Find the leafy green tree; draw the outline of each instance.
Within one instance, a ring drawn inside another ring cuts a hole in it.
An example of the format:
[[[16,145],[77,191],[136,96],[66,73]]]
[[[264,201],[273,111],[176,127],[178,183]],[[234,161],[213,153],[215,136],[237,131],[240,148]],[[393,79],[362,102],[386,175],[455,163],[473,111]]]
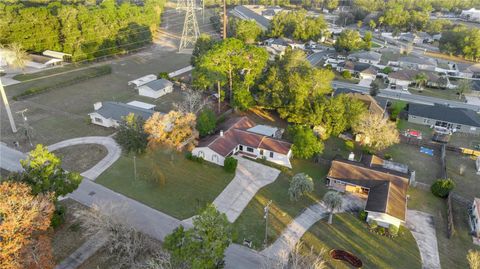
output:
[[[372,38],[373,40],[373,36],[372,32],[368,31],[366,32],[365,32],[363,40],[364,42],[364,49],[369,50],[371,49],[373,43]]]
[[[324,4],[327,9],[331,11],[335,10],[338,6],[339,4],[339,0],[324,0]]]
[[[351,79],[352,77],[352,76],[349,70],[344,70],[341,74],[344,79]]]
[[[414,80],[416,84],[416,88],[418,89],[425,85],[428,80],[428,77],[426,73],[422,72],[421,72],[416,75],[415,74]]]
[[[369,25],[370,29],[374,30],[377,26],[376,21],[375,23],[375,19],[374,21],[373,19],[369,21]]]
[[[209,204],[205,210],[193,219],[193,228],[189,230],[185,230],[182,225],[165,238],[164,247],[171,252],[173,259],[177,266],[185,265],[193,269],[218,268],[221,264],[223,260],[225,251],[232,241],[232,237],[231,224],[229,223],[225,214],[218,211],[213,204]]]
[[[337,136],[352,127],[353,124],[357,123],[363,113],[367,111],[366,105],[357,99],[352,98],[344,94],[340,94],[332,98],[326,99],[323,104],[324,108],[322,120],[320,124],[324,128],[324,133],[321,137]]]
[[[200,136],[205,136],[211,134],[215,130],[216,126],[216,116],[212,109],[206,108],[200,112],[200,113],[197,118],[196,128],[198,131]]]
[[[201,34],[198,38],[196,42],[192,53],[191,64],[194,66],[196,66],[198,60],[208,51],[212,48],[215,43],[214,39],[213,41],[210,35],[205,34]]]
[[[218,82],[228,84],[230,102],[237,108],[248,108],[252,103],[253,98],[250,93],[250,87],[253,86],[256,80],[261,74],[268,60],[268,54],[265,49],[251,45],[246,45],[240,40],[233,38],[229,38],[217,43],[201,57],[197,63],[197,67],[194,71],[196,77],[202,76],[208,85],[213,85]],[[239,94],[235,98],[234,103],[234,96],[237,89]]]
[[[298,126],[291,126],[288,130],[291,135],[293,139],[293,143],[292,150],[294,156],[298,158],[307,159],[311,158],[315,155],[323,152],[324,146],[323,142],[316,137],[312,129],[306,126],[302,126],[296,125]]]
[[[299,198],[304,195],[310,193],[314,190],[314,183],[312,178],[308,175],[304,173],[298,173],[292,177],[292,179],[290,182],[290,186],[288,190],[288,193],[290,197],[290,200],[294,201],[298,201]]]
[[[241,40],[247,44],[253,44],[262,34],[262,29],[258,26],[256,22],[252,20],[248,20],[234,19],[232,22],[233,26],[232,28],[233,32],[232,35],[236,38],[240,40]]]
[[[273,37],[286,37],[301,41],[316,40],[323,36],[326,32],[327,28],[327,24],[322,16],[314,17],[308,16],[307,11],[305,10],[299,10],[295,11],[283,11],[275,14],[271,22],[269,35]]]
[[[380,91],[380,87],[379,82],[374,80],[370,85],[370,95],[373,96],[377,96]]]
[[[117,134],[115,135],[115,139],[120,146],[128,153],[133,152],[137,154],[141,154],[145,152],[148,144],[148,134],[146,134],[143,128],[145,121],[140,117],[131,113],[123,118],[119,126]]]
[[[56,200],[59,196],[64,196],[72,192],[77,189],[82,179],[78,173],[65,171],[61,166],[61,159],[50,152],[42,145],[38,144],[35,149],[28,153],[27,158],[20,161],[23,168],[24,172],[12,179],[23,182],[29,185],[32,189],[32,193],[35,194],[44,193],[42,194],[53,193]]]
[[[357,30],[346,29],[341,32],[335,43],[335,49],[338,51],[344,51],[349,52],[353,51],[358,50],[364,47],[364,42],[360,35],[360,34]]]
[[[335,191],[329,191],[323,196],[323,201],[326,207],[328,208],[329,214],[328,224],[332,224],[333,216],[335,210],[337,210],[341,209],[343,202],[342,196],[339,192]]]

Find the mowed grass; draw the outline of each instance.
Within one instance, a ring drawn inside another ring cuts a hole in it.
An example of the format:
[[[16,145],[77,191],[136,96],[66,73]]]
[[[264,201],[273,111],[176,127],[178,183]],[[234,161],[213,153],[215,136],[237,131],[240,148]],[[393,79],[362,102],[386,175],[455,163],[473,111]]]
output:
[[[473,244],[472,238],[469,234],[470,230],[468,222],[467,209],[467,205],[461,204],[453,200],[452,206],[453,208],[453,219],[455,232],[451,238],[447,238],[447,209],[446,200],[438,198],[429,192],[416,189],[410,189],[409,194],[410,198],[408,202],[408,208],[425,212],[433,215],[435,224],[439,255],[442,268],[469,268],[466,258],[469,249],[473,249],[480,250],[480,247]]]
[[[448,177],[455,181],[456,186],[454,190],[459,195],[472,201],[476,197],[480,197],[480,176],[476,174],[475,159],[470,156],[453,152],[447,151],[446,158],[447,167],[447,171]],[[461,175],[460,170],[461,165],[465,167],[465,171]]]
[[[272,200],[270,207],[268,222],[268,244],[273,243],[279,236],[289,223],[307,207],[320,201],[327,190],[325,184],[325,176],[328,171],[329,166],[324,164],[317,164],[308,160],[304,160],[292,159],[293,170],[287,173],[283,171],[276,180],[276,181],[262,188],[253,198],[234,224],[234,229],[236,233],[236,241],[241,244],[244,239],[251,240],[255,249],[262,249],[265,235],[265,229],[264,208],[268,201]],[[301,198],[297,201],[291,201],[288,194],[288,189],[290,185],[290,180],[292,175],[302,172],[308,174],[313,178],[315,186],[315,190],[310,194]]]
[[[461,101],[463,99],[461,99],[456,91],[452,89],[443,89],[429,88],[427,87],[420,91],[414,88],[410,88],[409,91],[413,94],[434,97],[449,100]]]
[[[186,159],[182,154],[161,147],[136,158],[137,178],[134,177],[134,167],[133,156],[123,156],[96,180],[96,182],[158,210],[180,219],[185,219],[193,216],[208,203],[212,203],[233,178],[235,174],[225,172],[222,167],[208,163],[200,164]]]
[[[415,240],[408,229],[401,227],[397,238],[391,238],[373,233],[368,230],[366,224],[350,213],[343,213],[334,215],[333,224],[329,225],[324,219],[318,222],[308,230],[302,238],[302,240],[307,247],[312,247],[318,251],[323,248],[327,251],[326,259],[328,268],[333,268],[337,269],[346,268],[352,268],[346,262],[333,259],[329,257],[328,252],[333,249],[338,249],[345,250],[353,254],[362,260],[363,264],[363,268],[380,268],[417,269],[421,268],[421,260],[419,251]]]
[[[88,65],[74,64],[68,64],[60,67],[56,67],[44,70],[37,72],[25,74],[19,74],[14,76],[13,78],[14,80],[23,81],[40,78],[57,74],[71,71]]]
[[[401,144],[397,144],[384,151],[391,155],[394,162],[402,163],[408,165],[410,169],[416,171],[415,177],[416,181],[431,184],[441,176],[441,170],[440,151],[435,149],[434,152],[434,157],[420,152],[420,146],[415,145]]]

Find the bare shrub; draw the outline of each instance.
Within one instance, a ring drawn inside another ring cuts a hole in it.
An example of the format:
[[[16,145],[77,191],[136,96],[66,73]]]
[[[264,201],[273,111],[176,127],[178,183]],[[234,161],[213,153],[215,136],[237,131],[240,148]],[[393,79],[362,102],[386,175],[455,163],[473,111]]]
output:
[[[263,268],[266,269],[325,269],[326,267],[325,256],[326,250],[322,248],[319,252],[315,251],[312,246],[309,250],[304,246],[303,242],[299,242],[301,243],[297,243],[291,253],[284,251],[280,253],[275,257],[267,257],[264,261]]]
[[[105,246],[109,255],[116,263],[116,268],[155,269],[171,269],[170,256],[167,252],[163,251],[159,242],[137,231],[132,225],[125,221],[122,213],[129,209],[123,206],[109,204],[100,206],[95,205],[90,209],[82,210],[78,212],[78,216],[81,221],[81,225],[85,230],[88,236],[105,239]]]

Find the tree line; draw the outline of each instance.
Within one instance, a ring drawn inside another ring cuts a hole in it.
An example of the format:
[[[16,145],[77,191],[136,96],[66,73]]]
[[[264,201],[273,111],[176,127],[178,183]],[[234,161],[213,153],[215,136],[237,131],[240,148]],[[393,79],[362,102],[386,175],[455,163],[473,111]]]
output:
[[[160,17],[165,1],[161,0],[145,0],[143,4],[139,5],[126,1],[118,3],[114,0],[106,0],[98,5],[91,5],[88,1],[69,4],[64,4],[58,1],[50,2],[46,5],[16,2],[12,3],[0,2],[0,44],[19,43],[25,50],[33,52],[41,52],[45,50],[53,50],[73,54],[73,61],[85,60],[127,51],[141,47],[151,42],[152,34],[160,22]]]

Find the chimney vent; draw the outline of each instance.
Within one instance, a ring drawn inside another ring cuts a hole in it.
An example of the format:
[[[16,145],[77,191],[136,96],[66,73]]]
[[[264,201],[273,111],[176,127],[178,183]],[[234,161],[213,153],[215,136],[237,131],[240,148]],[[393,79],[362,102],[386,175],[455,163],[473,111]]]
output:
[[[348,160],[353,161],[355,160],[355,154],[352,152],[351,152],[348,157]]]

